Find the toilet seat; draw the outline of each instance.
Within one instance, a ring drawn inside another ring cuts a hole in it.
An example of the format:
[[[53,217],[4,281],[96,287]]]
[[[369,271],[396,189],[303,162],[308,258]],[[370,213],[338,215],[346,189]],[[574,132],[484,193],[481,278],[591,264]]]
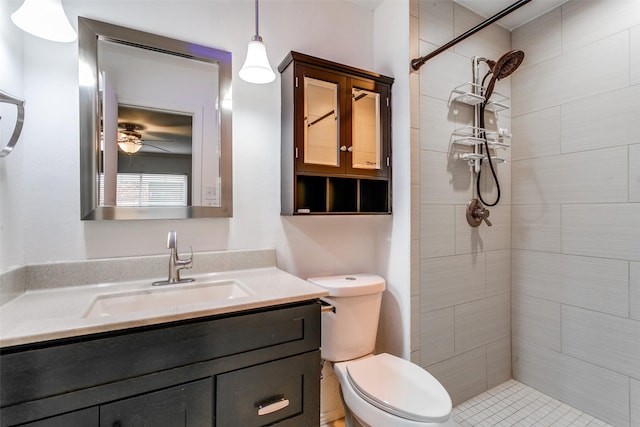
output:
[[[368,402],[384,411],[403,418],[418,422],[435,423],[446,421],[449,417],[452,407],[451,399],[442,385],[429,373],[415,364],[400,358],[382,352],[382,354],[345,363],[348,380],[358,395]]]

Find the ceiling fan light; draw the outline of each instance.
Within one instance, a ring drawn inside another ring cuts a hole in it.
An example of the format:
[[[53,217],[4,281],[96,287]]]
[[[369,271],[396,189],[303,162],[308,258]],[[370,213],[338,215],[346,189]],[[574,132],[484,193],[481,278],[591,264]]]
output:
[[[21,7],[10,16],[14,24],[26,32],[41,38],[52,41],[61,42],[71,42],[77,39],[77,35],[65,14],[62,4],[62,0],[25,0]]]
[[[122,141],[117,143],[117,144],[121,151],[122,151],[127,154],[134,154],[138,152],[142,147],[142,144],[137,143],[132,141]]]
[[[248,43],[247,55],[243,66],[239,72],[239,76],[244,80],[251,83],[260,84],[264,84],[269,83],[275,80],[275,74],[270,65],[268,59],[265,45],[259,40],[253,40]]]

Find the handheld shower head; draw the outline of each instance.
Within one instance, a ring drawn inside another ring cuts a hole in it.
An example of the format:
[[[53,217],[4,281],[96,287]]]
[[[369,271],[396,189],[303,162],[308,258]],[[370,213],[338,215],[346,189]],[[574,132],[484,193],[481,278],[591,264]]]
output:
[[[489,99],[493,91],[496,81],[500,80],[509,76],[522,64],[525,55],[523,51],[519,50],[512,50],[503,55],[496,61],[486,60],[486,62],[490,69],[492,74],[492,77],[488,84],[484,94],[485,99]]]

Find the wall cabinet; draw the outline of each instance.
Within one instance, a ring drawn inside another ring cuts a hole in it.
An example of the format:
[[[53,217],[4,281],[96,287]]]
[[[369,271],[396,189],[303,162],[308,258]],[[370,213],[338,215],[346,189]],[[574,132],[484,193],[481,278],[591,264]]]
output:
[[[2,377],[0,400],[0,426],[58,427],[138,427],[145,426],[200,427],[257,427],[269,425],[298,427],[319,426],[320,359],[320,306],[317,300],[283,306],[78,338],[2,349],[0,353],[0,373]]]
[[[282,214],[370,214],[391,213],[391,94],[392,78],[291,51],[280,65],[282,98],[282,137],[281,158]]]

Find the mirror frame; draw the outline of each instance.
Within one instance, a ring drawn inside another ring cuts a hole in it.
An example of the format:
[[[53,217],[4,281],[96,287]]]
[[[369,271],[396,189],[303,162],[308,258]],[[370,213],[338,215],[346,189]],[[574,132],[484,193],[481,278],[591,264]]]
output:
[[[80,129],[80,182],[81,220],[115,220],[174,219],[231,217],[233,212],[232,189],[232,116],[231,109],[219,107],[220,133],[220,206],[152,207],[128,207],[98,206],[97,193],[98,154],[100,146],[100,129],[98,81],[98,39],[174,55],[189,59],[217,64],[219,68],[218,88],[219,102],[231,95],[232,71],[232,53],[226,51],[102,22],[78,16],[79,105]]]

